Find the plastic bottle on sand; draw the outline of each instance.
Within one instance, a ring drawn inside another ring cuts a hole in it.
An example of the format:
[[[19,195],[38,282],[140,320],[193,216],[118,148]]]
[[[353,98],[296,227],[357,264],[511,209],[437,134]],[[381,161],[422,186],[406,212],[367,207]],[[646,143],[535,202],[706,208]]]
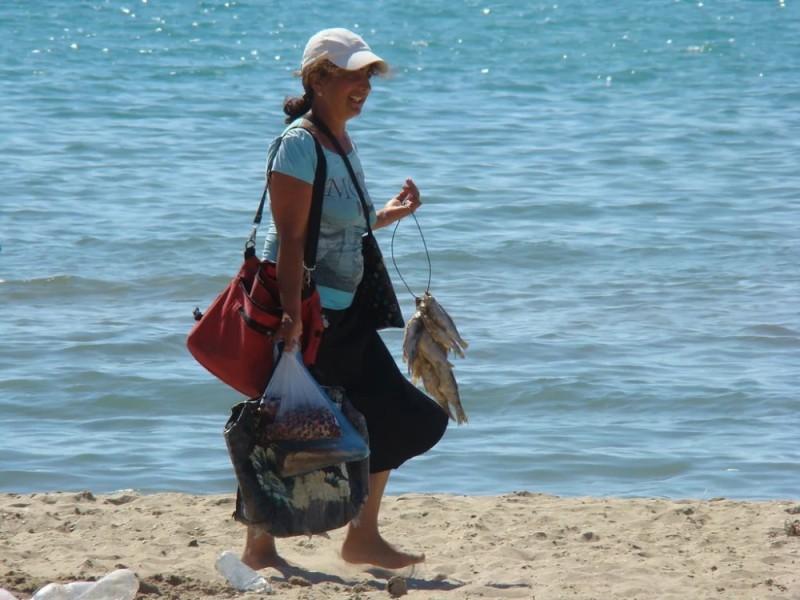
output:
[[[264,577],[243,563],[241,561],[236,554],[230,551],[225,551],[217,559],[215,565],[217,571],[226,578],[233,587],[239,591],[258,591],[270,594],[273,593],[272,587]]]
[[[82,581],[65,584],[50,583],[35,593],[32,600],[133,600],[139,588],[139,583],[132,571],[125,569],[121,569],[112,572],[95,582],[88,582]]]
[[[108,574],[96,582],[95,585],[78,598],[81,600],[134,600],[139,588],[139,583],[134,573],[127,569],[119,569]]]
[[[36,592],[31,600],[76,600],[94,586],[96,582],[90,582],[81,581],[65,584],[51,583],[45,586]]]

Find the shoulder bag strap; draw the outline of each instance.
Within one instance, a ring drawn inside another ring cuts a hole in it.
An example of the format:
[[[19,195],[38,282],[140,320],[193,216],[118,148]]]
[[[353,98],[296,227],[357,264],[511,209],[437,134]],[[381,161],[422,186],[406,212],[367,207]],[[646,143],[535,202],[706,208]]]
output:
[[[312,115],[307,119],[328,138],[336,149],[338,153],[341,157],[348,171],[354,185],[359,196],[366,221],[366,225],[369,235],[373,235],[369,219],[369,208],[366,202],[365,196],[362,190],[355,173],[346,153],[339,142],[324,123],[319,119]]]
[[[310,133],[314,141],[317,158],[317,163],[312,190],[312,202],[309,216],[304,255],[304,265],[307,271],[313,271],[316,265],[316,256],[318,244],[324,191],[327,172],[326,160],[321,145],[314,132],[310,128],[300,125],[304,129]],[[255,241],[257,230],[261,222],[266,199],[269,187],[269,176],[272,165],[271,159],[267,166],[267,180],[253,222],[252,230],[245,246],[245,258],[255,255]]]

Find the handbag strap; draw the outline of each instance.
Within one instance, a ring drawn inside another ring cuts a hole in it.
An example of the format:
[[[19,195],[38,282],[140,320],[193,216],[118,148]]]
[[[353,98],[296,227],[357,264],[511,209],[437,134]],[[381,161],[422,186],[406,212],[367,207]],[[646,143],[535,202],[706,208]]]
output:
[[[341,157],[348,171],[360,199],[365,218],[368,235],[372,235],[372,229],[369,220],[369,209],[366,202],[365,197],[352,166],[342,146],[326,125],[318,118],[314,115],[309,115],[308,120],[327,137],[336,149],[338,153]]]
[[[317,158],[317,162],[312,190],[312,201],[309,216],[306,239],[304,250],[304,266],[307,271],[313,271],[316,265],[316,258],[320,229],[325,182],[327,174],[327,166],[322,147],[313,130],[302,125],[297,125],[310,133],[314,141]],[[261,222],[266,199],[269,188],[269,179],[275,154],[270,157],[267,167],[267,180],[254,219],[251,233],[245,245],[245,260],[255,254],[255,241],[257,230]]]

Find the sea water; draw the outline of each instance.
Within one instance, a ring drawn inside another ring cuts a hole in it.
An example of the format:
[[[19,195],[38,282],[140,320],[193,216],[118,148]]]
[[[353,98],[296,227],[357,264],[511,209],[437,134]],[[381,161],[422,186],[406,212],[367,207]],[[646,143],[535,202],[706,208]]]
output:
[[[204,309],[236,272],[260,193],[267,145],[282,128],[282,100],[302,89],[293,75],[308,37],[320,28],[343,25],[360,33],[394,67],[390,77],[376,79],[362,116],[350,123],[375,200],[387,200],[412,176],[422,191],[424,206],[416,213],[425,243],[412,219],[378,233],[407,318],[414,310],[413,297],[429,287],[470,343],[466,358],[453,361],[469,425],[451,425],[440,444],[393,474],[387,493],[499,494],[520,489],[562,495],[777,498],[800,496],[800,9],[794,0],[654,0],[649,2],[346,0],[339,3],[199,0],[3,0],[0,14],[0,492],[69,490],[216,493],[234,491],[236,483],[221,432],[233,406],[243,398],[206,373],[184,348],[195,305]],[[382,334],[401,367],[401,330]]]

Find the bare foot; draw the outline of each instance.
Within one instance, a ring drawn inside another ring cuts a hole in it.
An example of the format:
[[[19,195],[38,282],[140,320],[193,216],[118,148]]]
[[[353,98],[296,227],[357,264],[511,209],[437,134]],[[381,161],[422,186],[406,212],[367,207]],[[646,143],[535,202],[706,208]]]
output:
[[[274,568],[281,571],[292,566],[278,554],[274,537],[266,533],[260,531],[250,526],[247,531],[247,536],[244,549],[242,553],[241,559],[244,564],[255,570],[267,568]]]
[[[396,549],[379,536],[369,539],[352,539],[348,536],[342,546],[341,556],[344,561],[353,564],[369,564],[388,569],[399,569],[423,562],[425,558],[425,554],[414,554],[402,552]]]
[[[291,568],[293,566],[276,553],[266,553],[246,552],[242,554],[241,561],[246,565],[255,570],[270,568],[274,568],[279,571],[283,572],[283,570]]]

